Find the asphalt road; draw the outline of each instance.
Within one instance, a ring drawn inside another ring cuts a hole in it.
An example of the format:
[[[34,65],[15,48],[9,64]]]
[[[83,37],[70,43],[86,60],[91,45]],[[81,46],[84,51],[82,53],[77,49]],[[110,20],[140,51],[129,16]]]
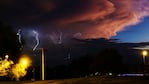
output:
[[[57,80],[53,80],[37,81],[33,81],[35,82],[29,81],[17,81],[19,82],[15,81],[9,81],[5,82],[7,81],[0,82],[0,84],[149,84],[149,78],[135,77],[86,77],[82,78],[75,78],[69,79]]]

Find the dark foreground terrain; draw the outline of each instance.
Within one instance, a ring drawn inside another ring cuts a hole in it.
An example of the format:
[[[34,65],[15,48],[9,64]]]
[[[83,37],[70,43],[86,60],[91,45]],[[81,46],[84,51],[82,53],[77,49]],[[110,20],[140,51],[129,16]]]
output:
[[[1,81],[0,84],[148,84],[149,82],[149,77],[109,77],[98,76],[94,77],[75,78],[69,79],[53,80],[37,81],[31,82],[33,81]]]

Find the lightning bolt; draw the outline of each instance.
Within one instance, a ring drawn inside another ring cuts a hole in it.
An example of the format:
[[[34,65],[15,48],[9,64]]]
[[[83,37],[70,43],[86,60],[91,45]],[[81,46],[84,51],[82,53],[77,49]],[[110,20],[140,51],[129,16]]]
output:
[[[21,29],[19,29],[17,33],[20,44],[22,44],[21,39]]]
[[[19,29],[17,33],[19,41],[20,45],[21,43],[21,48],[19,49],[22,49],[23,48],[21,38],[21,29]]]
[[[71,58],[71,47],[68,53],[68,55],[65,59],[64,57],[64,60],[70,60]]]
[[[34,31],[33,32],[35,36],[36,41],[36,45],[34,46],[33,51],[36,49],[39,44],[39,36],[38,32]]]
[[[60,30],[60,34],[58,44],[62,44],[62,32]]]

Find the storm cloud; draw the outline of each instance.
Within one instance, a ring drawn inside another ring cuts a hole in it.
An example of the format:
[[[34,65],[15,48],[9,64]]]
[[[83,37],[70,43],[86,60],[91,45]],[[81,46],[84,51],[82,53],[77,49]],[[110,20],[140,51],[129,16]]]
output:
[[[40,25],[41,30],[50,31],[60,30],[65,32],[70,33],[75,37],[80,38],[109,38],[116,35],[116,33],[123,30],[129,26],[134,25],[140,22],[145,17],[149,15],[149,5],[148,0],[0,0],[0,10],[1,8],[0,20],[6,23],[25,26]]]

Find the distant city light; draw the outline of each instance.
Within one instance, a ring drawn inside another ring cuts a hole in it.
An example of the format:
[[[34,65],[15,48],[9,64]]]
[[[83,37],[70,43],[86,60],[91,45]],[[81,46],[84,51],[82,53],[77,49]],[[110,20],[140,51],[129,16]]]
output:
[[[112,73],[109,73],[109,76],[112,76]]]
[[[118,76],[144,76],[144,74],[118,74]]]

